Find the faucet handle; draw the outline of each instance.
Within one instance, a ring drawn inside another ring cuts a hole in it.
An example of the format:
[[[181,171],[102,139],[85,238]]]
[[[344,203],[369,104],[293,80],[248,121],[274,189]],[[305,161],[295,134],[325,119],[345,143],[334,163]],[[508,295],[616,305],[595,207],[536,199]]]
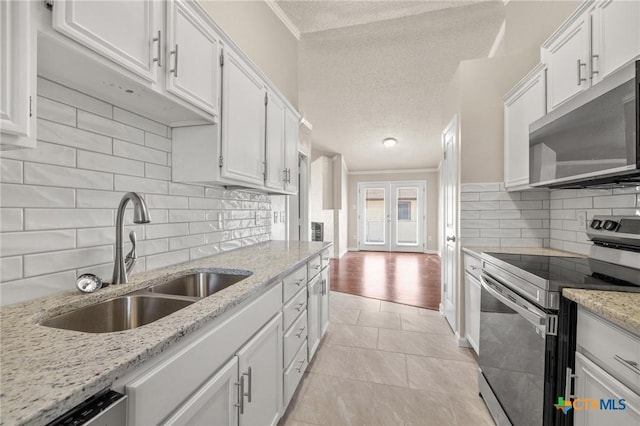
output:
[[[129,237],[132,243],[132,248],[130,252],[126,255],[125,260],[125,264],[127,275],[132,270],[136,262],[137,258],[137,254],[136,249],[137,239],[135,231],[131,231],[129,234]]]

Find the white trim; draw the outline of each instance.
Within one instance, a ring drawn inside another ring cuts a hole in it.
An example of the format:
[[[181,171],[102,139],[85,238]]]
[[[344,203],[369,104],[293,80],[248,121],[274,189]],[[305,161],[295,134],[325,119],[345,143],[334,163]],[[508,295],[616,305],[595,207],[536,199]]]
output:
[[[349,247],[348,246],[347,251],[352,252],[356,252],[360,250],[356,247]]]
[[[346,249],[344,250],[340,253],[338,258],[341,258],[350,250]]]
[[[299,41],[301,37],[301,32],[297,27],[280,7],[275,0],[265,0],[265,3],[271,8],[274,13],[281,21],[296,39]]]
[[[399,174],[418,173],[437,172],[440,168],[424,168],[422,169],[410,169],[388,170],[352,171],[349,171],[348,174],[353,175],[363,175],[374,174],[378,175],[383,174]]]
[[[434,254],[439,255],[439,254],[438,250],[428,249],[423,252],[426,254]]]
[[[300,120],[300,124],[305,126],[309,131],[312,131],[313,126],[312,125],[306,118],[307,117],[302,117]]]
[[[461,347],[472,348],[472,345],[471,345],[466,337],[460,337],[457,331],[455,334],[455,339],[458,346]]]
[[[497,52],[498,48],[504,39],[505,33],[506,20],[503,20],[503,21],[500,28],[498,33],[489,52],[488,57],[489,58],[493,58]]]

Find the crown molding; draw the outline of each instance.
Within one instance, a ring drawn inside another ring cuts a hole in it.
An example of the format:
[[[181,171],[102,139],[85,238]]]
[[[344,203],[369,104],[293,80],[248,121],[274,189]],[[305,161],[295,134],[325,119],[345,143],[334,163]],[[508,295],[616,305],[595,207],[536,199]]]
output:
[[[357,175],[380,174],[398,174],[421,173],[436,172],[440,169],[436,168],[425,168],[421,169],[415,169],[381,170],[356,171],[349,171],[348,174],[351,175]]]
[[[298,41],[301,37],[301,32],[293,22],[289,18],[276,2],[275,0],[265,0],[265,2],[272,10],[275,14]]]

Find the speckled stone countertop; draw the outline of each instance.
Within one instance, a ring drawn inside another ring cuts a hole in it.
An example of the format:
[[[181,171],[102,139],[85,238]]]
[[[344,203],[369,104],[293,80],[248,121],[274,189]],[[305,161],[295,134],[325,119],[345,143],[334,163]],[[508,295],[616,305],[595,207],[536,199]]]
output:
[[[587,308],[602,317],[639,336],[640,336],[640,293],[575,289],[565,288],[563,291],[563,296]]]
[[[462,251],[479,258],[482,252],[507,253],[517,254],[534,255],[562,256],[571,257],[586,257],[576,253],[568,252],[550,248],[539,248],[531,247],[533,248],[521,247],[471,247],[463,246]]]
[[[1,374],[0,379],[0,424],[45,424],[97,392],[110,387],[116,380],[203,326],[241,303],[256,296],[319,252],[331,244],[325,243],[271,241],[172,266],[135,275],[128,284],[108,287],[87,296],[75,290],[49,297],[4,307],[0,311]],[[252,271],[253,275],[217,293],[143,327],[120,332],[97,334],[86,333],[50,328],[38,325],[39,321],[94,303],[160,283],[191,271],[206,268],[240,269]]]

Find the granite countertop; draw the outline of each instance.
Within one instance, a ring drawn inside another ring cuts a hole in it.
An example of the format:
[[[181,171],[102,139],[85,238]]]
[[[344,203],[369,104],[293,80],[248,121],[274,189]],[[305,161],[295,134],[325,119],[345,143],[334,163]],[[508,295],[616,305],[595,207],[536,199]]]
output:
[[[326,243],[271,241],[136,275],[127,284],[107,287],[87,296],[75,290],[44,298],[4,307],[0,311],[1,372],[0,381],[1,424],[45,424],[99,391],[110,387],[118,379],[239,304],[260,294],[278,280],[330,245]],[[94,303],[170,280],[174,277],[202,268],[217,268],[249,270],[253,275],[217,293],[143,327],[120,332],[96,334],[50,328],[38,325],[39,321]]]
[[[463,246],[462,251],[479,258],[482,252],[507,253],[517,254],[534,255],[556,256],[575,257],[586,257],[580,254],[549,248],[524,247],[485,247]]]
[[[603,318],[608,320],[631,332],[640,337],[640,293],[592,290],[565,288],[563,291],[563,296],[577,303],[594,312]]]

